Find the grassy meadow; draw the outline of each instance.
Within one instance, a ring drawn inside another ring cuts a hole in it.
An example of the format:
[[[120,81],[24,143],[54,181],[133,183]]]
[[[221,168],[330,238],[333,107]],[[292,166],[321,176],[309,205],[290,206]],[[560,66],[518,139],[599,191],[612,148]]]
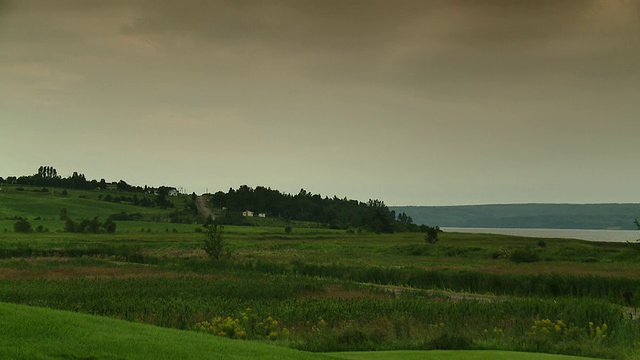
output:
[[[212,347],[247,347],[244,358],[260,351],[271,352],[276,357],[325,358],[319,352],[347,358],[368,358],[369,350],[384,358],[406,356],[382,351],[439,351],[442,356],[490,354],[495,359],[499,351],[518,351],[525,358],[535,352],[601,358],[640,359],[640,329],[635,310],[640,304],[640,248],[639,244],[590,242],[564,239],[540,239],[482,234],[441,233],[438,243],[426,244],[422,233],[379,234],[329,229],[316,224],[296,223],[290,233],[284,233],[284,223],[276,219],[256,219],[254,226],[225,226],[223,237],[230,255],[219,261],[210,261],[201,247],[205,238],[198,223],[168,223],[169,209],[147,208],[101,200],[106,191],[74,191],[27,189],[19,190],[6,186],[0,192],[0,302],[32,306],[102,316],[98,318],[81,317],[81,323],[94,321],[107,322],[103,317],[173,329],[151,328],[160,333],[130,340],[192,344],[193,349]],[[118,221],[115,233],[66,233],[59,217],[62,207],[75,219],[99,217],[103,219],[122,212],[143,215],[137,221]],[[34,228],[41,225],[49,231],[22,233],[12,231],[17,216],[27,218]],[[17,318],[7,315],[16,311],[29,312],[28,308],[0,305],[0,320],[15,327]],[[76,356],[106,356],[110,348],[94,350],[79,348]],[[20,339],[3,337],[0,345],[17,353]],[[88,340],[103,330],[90,326],[84,334]],[[171,198],[177,208],[188,200],[185,195]],[[61,312],[54,315],[76,320],[75,314]],[[44,334],[42,341],[67,335]],[[142,325],[118,322],[115,328]],[[113,358],[124,357],[113,349]],[[75,354],[74,349],[58,350]]]
[[[436,351],[428,352],[406,351],[335,353],[310,353],[253,341],[238,341],[201,334],[157,327],[76,313],[2,303],[0,303],[0,326],[4,329],[0,334],[0,352],[4,359],[20,360],[47,359],[126,359],[136,360],[157,359],[218,359],[225,360],[255,358],[266,359],[320,360],[325,359],[369,359],[373,357],[380,359],[498,359],[512,359],[516,357],[528,360],[570,360],[579,358],[565,356],[507,352],[499,351]]]

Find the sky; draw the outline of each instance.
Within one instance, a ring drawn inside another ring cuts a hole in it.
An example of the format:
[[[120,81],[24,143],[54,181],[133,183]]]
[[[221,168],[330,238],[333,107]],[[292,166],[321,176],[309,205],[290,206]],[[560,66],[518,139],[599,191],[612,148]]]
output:
[[[510,203],[627,203],[640,201],[640,0],[221,0],[217,1],[187,0],[0,0],[0,177],[35,174],[40,165],[52,165],[65,178],[77,170],[89,179],[124,180],[132,185],[175,186],[200,194],[248,185],[269,187],[295,195],[302,187],[312,193],[360,200],[381,199],[388,205],[444,205]]]

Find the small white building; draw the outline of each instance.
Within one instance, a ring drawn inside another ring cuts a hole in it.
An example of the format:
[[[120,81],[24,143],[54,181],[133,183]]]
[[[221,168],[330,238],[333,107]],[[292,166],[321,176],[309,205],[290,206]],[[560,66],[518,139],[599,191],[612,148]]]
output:
[[[113,183],[107,183],[106,186],[106,190],[117,190],[117,183],[115,182],[111,182]]]
[[[266,213],[260,213],[259,212],[258,217],[265,218],[266,218]]]
[[[245,217],[253,217],[254,215],[253,211],[247,210],[242,213],[242,215]]]
[[[171,189],[169,189],[168,194],[170,196],[177,196],[179,195],[179,191],[177,189],[173,188]]]

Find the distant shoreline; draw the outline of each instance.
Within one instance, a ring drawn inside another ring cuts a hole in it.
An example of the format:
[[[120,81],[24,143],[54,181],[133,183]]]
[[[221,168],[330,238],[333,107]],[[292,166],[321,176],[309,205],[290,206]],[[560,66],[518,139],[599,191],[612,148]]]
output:
[[[489,234],[507,235],[528,237],[541,238],[551,238],[578,239],[592,241],[615,242],[633,242],[640,238],[640,230],[615,230],[593,229],[548,229],[542,228],[499,228],[477,227],[442,227],[442,231],[449,232],[466,233]]]
[[[418,206],[388,207],[398,213],[405,213],[410,216],[415,223],[444,227],[484,228],[553,229],[596,229],[605,230],[609,229],[632,230],[636,229],[633,219],[640,218],[640,204],[632,203],[618,204],[614,203],[604,204],[504,204],[482,205],[444,206]]]

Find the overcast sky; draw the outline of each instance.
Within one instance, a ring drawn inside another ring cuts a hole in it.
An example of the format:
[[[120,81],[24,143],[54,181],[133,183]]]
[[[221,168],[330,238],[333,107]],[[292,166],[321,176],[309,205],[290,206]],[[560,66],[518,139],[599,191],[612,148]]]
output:
[[[173,185],[195,193],[213,192],[243,185],[264,186],[295,194],[300,190],[361,200],[380,199],[391,205],[436,205],[537,202],[640,202],[640,0],[385,0],[228,0],[222,1],[174,0],[0,0],[0,177],[34,174],[40,165],[52,165],[65,177],[78,170],[90,179],[123,180],[135,185]]]

